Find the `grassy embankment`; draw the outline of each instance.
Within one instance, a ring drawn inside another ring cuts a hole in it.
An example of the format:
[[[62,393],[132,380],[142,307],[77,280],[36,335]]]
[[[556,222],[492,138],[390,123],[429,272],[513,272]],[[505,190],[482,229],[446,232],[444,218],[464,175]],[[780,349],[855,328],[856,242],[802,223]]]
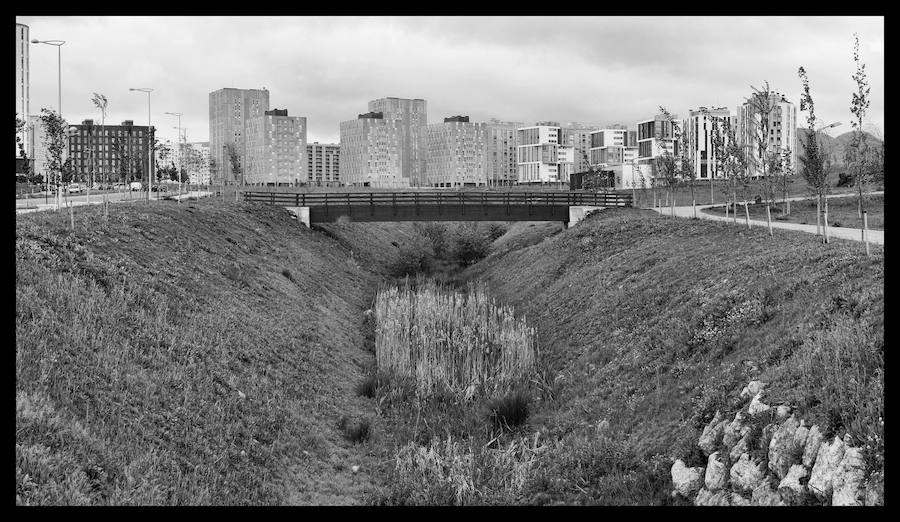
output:
[[[798,233],[768,237],[764,230],[742,231],[721,223],[665,219],[649,211],[618,209],[605,211],[564,232],[526,248],[499,251],[468,270],[465,275],[486,282],[495,295],[524,314],[539,333],[539,344],[558,389],[551,399],[535,402],[528,429],[548,443],[530,470],[522,501],[617,504],[655,504],[669,502],[671,458],[687,458],[689,466],[705,463],[694,444],[700,431],[718,409],[728,411],[741,388],[754,377],[771,383],[764,399],[770,403],[790,402],[806,418],[833,432],[848,431],[865,449],[868,466],[883,467],[884,297],[884,251],[877,246],[872,257],[864,256],[855,245],[840,240],[823,247],[814,237]],[[514,225],[507,234],[516,235],[523,225]]]
[[[830,226],[854,228],[862,228],[863,224],[858,215],[858,199],[854,197],[828,198],[828,218]],[[780,205],[771,208],[772,219],[780,221],[805,224],[816,224],[816,200],[791,201],[791,213],[785,216]],[[870,230],[884,230],[884,195],[874,195],[866,198],[867,223]],[[764,204],[758,204],[749,203],[748,208],[751,219],[766,220],[766,208]],[[724,205],[703,210],[709,213],[719,215],[725,215]],[[739,204],[738,209],[738,219],[744,218],[743,206]]]
[[[99,208],[77,209],[75,233],[68,230],[68,213],[40,212],[16,218],[16,504],[261,504],[358,502],[382,480],[372,472],[378,452],[345,439],[340,418],[360,419],[371,415],[371,403],[353,390],[374,358],[363,347],[363,314],[379,278],[360,266],[360,256],[327,236],[297,225],[284,210],[257,205],[225,205],[209,200],[179,206],[174,203],[112,207],[106,223]],[[367,242],[367,261],[392,264],[398,256],[391,240],[403,247],[410,228],[375,224],[366,228],[365,238],[350,236],[355,245]],[[351,465],[361,465],[360,473],[352,473]]]

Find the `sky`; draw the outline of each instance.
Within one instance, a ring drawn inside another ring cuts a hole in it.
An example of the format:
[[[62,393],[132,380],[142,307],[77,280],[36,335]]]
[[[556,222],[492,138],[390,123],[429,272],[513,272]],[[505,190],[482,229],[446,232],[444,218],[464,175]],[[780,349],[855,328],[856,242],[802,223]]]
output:
[[[384,97],[426,99],[430,124],[452,115],[468,115],[473,122],[495,118],[532,124],[537,121],[578,122],[601,125],[621,123],[633,128],[637,121],[654,117],[660,104],[679,117],[700,106],[735,108],[764,81],[798,105],[802,88],[796,71],[802,65],[806,69],[820,125],[843,122],[829,133],[837,135],[851,130],[850,100],[854,91],[853,33],[860,34],[860,53],[871,88],[871,103],[865,120],[884,133],[884,17],[199,17],[52,17],[16,16],[17,22],[29,25],[30,38],[66,41],[61,50],[62,114],[71,124],[101,117],[90,99],[95,91],[109,98],[107,122],[117,124],[127,119],[144,126],[148,118],[147,94],[127,89],[150,87],[150,117],[161,138],[176,138],[178,119],[164,112],[181,112],[188,142],[209,140],[208,93],[225,87],[269,89],[270,108],[288,109],[289,115],[307,117],[308,141],[339,143],[339,124],[367,111],[367,101]],[[57,48],[32,43],[30,63],[30,113],[37,114],[42,107],[58,108]]]

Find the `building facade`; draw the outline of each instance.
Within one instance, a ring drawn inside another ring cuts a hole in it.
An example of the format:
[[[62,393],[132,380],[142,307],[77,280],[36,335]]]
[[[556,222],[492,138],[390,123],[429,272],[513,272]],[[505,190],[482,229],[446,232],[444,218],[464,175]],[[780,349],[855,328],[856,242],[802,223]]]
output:
[[[269,91],[265,89],[249,89],[223,88],[209,94],[209,136],[210,156],[214,165],[213,173],[216,183],[239,183],[243,181],[242,176],[234,170],[227,147],[234,147],[242,172],[247,160],[246,134],[248,122],[251,118],[261,116],[269,109]]]
[[[782,154],[789,151],[791,165],[797,168],[797,108],[783,94],[771,91],[769,103],[773,109],[769,117],[769,128],[766,152]],[[761,131],[759,128],[760,116],[754,108],[753,103],[749,100],[738,107],[736,116],[737,136],[738,142],[748,150],[751,161],[751,176],[761,176],[763,172],[761,162],[761,157],[757,137]]]
[[[424,130],[427,123],[427,105],[424,99],[408,99],[392,97],[386,97],[368,102],[368,108],[370,112],[382,113],[386,122],[392,121],[398,135],[398,150],[401,176],[407,179],[410,186],[419,186],[424,183],[427,158],[425,153]]]
[[[735,126],[736,118],[727,107],[709,109],[703,106],[698,109],[689,111],[689,117],[682,122],[683,130],[686,134],[688,139],[688,147],[687,154],[693,163],[695,179],[705,180],[721,178],[724,174],[721,170],[714,145],[714,130],[718,127],[724,145],[728,143],[724,125],[726,121]]]
[[[340,144],[321,143],[315,142],[307,145],[307,171],[309,174],[309,183],[318,186],[339,186],[341,182],[339,164],[340,166]]]
[[[518,183],[568,183],[574,162],[574,147],[568,144],[566,129],[553,122],[539,122],[533,126],[517,129],[517,153]]]
[[[637,132],[625,129],[610,128],[596,130],[590,133],[590,143],[589,154],[590,164],[596,167],[604,168],[615,165],[629,164],[638,158]]]
[[[30,46],[29,33],[29,26],[22,24],[16,23],[16,84],[15,88],[16,98],[16,115],[25,122],[25,129],[28,128],[30,117],[30,80],[29,65],[30,61],[29,46]],[[24,130],[19,136],[24,142],[25,151],[29,150],[28,134],[27,130]],[[15,156],[19,157],[20,151],[16,145]]]
[[[425,186],[438,187],[487,186],[488,176],[487,145],[486,127],[484,123],[470,122],[467,116],[446,117],[442,123],[429,124],[425,128],[425,138],[427,158]]]
[[[573,166],[573,172],[585,172],[589,170],[590,166],[589,152],[591,147],[591,134],[599,128],[599,126],[574,122],[571,122],[566,125],[567,145],[572,146],[574,155]]]
[[[47,170],[47,159],[48,151],[47,147],[48,139],[46,132],[40,120],[40,115],[30,115],[28,119],[26,127],[28,147],[26,149],[29,159],[33,161],[32,165],[32,169],[33,174],[43,176],[45,180],[49,173]]]
[[[637,162],[645,176],[657,178],[662,174],[657,171],[656,159],[666,153],[676,156],[678,155],[678,146],[676,142],[673,125],[664,115],[660,114],[651,119],[642,121],[637,123]]]
[[[109,183],[137,181],[146,181],[155,151],[148,150],[148,144],[152,143],[155,127],[135,126],[132,120],[126,120],[120,125],[95,125],[93,120],[87,119],[79,125],[70,125],[68,129],[68,155],[79,180]]]
[[[396,120],[386,120],[381,112],[371,112],[359,115],[357,119],[340,123],[340,151],[339,160],[343,183],[356,186],[363,186],[397,188],[410,187],[409,178],[403,177],[400,158],[401,136],[402,129]]]
[[[207,185],[211,183],[211,176],[209,166],[209,142],[193,142],[185,144],[186,157],[185,160],[185,168],[188,173],[190,183],[194,184]]]
[[[506,122],[493,118],[485,124],[487,145],[486,156],[488,184],[494,186],[501,185],[511,185],[516,183],[518,179],[517,164],[517,129],[525,125],[521,122]]]
[[[274,109],[266,111],[261,115],[251,117],[247,120],[245,178],[247,184],[257,184],[274,186],[285,185],[292,186],[307,182],[306,141],[307,130],[305,117],[289,116],[287,110]]]

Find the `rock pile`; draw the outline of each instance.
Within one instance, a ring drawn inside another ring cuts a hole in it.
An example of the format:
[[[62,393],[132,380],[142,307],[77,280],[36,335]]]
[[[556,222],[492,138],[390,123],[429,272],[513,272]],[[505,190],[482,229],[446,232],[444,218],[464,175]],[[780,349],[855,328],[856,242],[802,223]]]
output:
[[[692,500],[695,505],[765,505],[772,506],[795,505],[883,505],[883,471],[873,472],[868,478],[861,448],[850,446],[849,434],[826,441],[818,425],[811,426],[791,412],[789,405],[781,405],[774,408],[764,403],[762,399],[765,383],[753,380],[741,393],[741,398],[751,402],[730,418],[717,411],[711,422],[703,430],[697,444],[707,458],[706,466],[689,467],[680,459],[676,460],[671,470],[674,494]]]

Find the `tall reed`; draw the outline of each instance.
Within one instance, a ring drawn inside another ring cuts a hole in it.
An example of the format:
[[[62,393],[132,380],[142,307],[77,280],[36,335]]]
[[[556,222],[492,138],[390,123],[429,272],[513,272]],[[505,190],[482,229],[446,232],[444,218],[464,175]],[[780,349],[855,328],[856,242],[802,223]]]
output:
[[[479,394],[496,392],[506,389],[534,367],[536,352],[536,337],[534,329],[529,327],[524,317],[516,317],[512,308],[499,304],[487,294],[484,284],[469,283],[465,291],[454,291],[433,280],[419,280],[412,286],[407,278],[402,285],[384,288],[377,294],[375,306],[376,330],[376,360],[379,372],[390,375],[414,378],[418,395],[426,395],[440,389],[462,395],[467,399]]]

